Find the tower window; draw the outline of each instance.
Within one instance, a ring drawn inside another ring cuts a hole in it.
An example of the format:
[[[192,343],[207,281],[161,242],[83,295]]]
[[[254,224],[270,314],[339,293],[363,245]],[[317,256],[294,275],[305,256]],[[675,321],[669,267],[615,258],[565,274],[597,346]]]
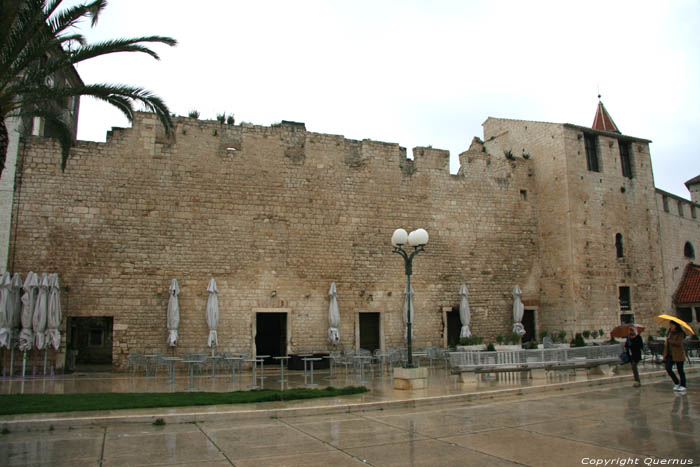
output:
[[[684,248],[684,256],[687,258],[691,259],[695,259],[694,247],[693,246],[690,242],[686,242]]]
[[[597,136],[590,134],[584,134],[584,144],[586,153],[587,165],[588,171],[599,172],[598,156],[597,145]]]
[[[684,217],[683,201],[679,201],[677,202],[678,208],[678,213],[680,217]]]
[[[631,310],[630,291],[630,286],[619,286],[619,300],[620,310],[627,311]]]
[[[621,258],[624,257],[623,246],[623,238],[622,234],[618,233],[617,233],[615,237],[615,243],[617,255],[617,258]]]
[[[620,140],[619,139],[618,143],[620,154],[621,167],[623,176],[629,178],[633,178],[631,162],[630,154],[631,150],[631,143]]]
[[[669,212],[669,209],[668,198],[665,196],[662,197],[663,208],[665,212]]]

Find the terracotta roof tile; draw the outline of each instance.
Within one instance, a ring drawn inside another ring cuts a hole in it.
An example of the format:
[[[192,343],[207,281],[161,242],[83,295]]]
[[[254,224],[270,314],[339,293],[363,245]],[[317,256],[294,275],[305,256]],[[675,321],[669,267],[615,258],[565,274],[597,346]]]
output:
[[[700,266],[690,263],[687,265],[680,283],[674,295],[674,302],[677,304],[700,303]]]
[[[599,102],[592,127],[592,128],[596,130],[609,132],[620,133],[620,132],[605,108],[601,100]]]

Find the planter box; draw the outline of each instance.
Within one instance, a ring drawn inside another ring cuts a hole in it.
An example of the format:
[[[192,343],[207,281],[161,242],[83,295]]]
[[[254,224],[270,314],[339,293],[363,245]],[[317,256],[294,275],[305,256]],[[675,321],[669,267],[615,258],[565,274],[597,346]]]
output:
[[[484,344],[478,344],[474,345],[459,345],[456,347],[458,352],[459,351],[482,351],[486,350],[486,345]]]
[[[496,351],[502,351],[519,350],[523,350],[521,344],[495,344],[494,346]]]
[[[419,368],[394,368],[393,373],[393,383],[394,389],[403,390],[408,390],[423,389],[427,388],[428,371],[428,367],[421,367]]]

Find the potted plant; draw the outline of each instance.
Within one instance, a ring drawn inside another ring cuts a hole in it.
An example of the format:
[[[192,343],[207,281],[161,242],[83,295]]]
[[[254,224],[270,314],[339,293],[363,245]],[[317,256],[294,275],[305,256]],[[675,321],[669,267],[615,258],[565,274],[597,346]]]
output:
[[[507,336],[498,336],[500,340],[498,345],[496,345],[496,350],[522,350],[522,345],[521,341],[522,339],[520,335],[516,333],[512,333]]]
[[[476,350],[480,351],[485,350],[486,346],[482,343],[484,338],[476,336],[472,336],[468,338],[460,338],[459,344],[456,348],[460,351],[472,351]]]

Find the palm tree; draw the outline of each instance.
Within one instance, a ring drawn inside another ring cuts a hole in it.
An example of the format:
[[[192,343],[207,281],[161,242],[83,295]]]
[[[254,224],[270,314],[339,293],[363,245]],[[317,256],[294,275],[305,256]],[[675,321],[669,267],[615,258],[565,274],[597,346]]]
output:
[[[6,119],[10,117],[42,117],[62,145],[61,166],[64,170],[74,138],[74,132],[66,115],[66,103],[81,96],[90,96],[110,103],[123,112],[129,121],[133,121],[134,103],[141,103],[145,109],[157,114],[167,134],[171,133],[173,125],[169,110],[163,100],[148,90],[134,86],[110,84],[84,84],[78,78],[74,84],[66,84],[66,79],[56,80],[56,76],[67,76],[75,71],[73,66],[78,63],[99,56],[120,52],[134,52],[145,53],[159,60],[158,55],[145,44],[160,43],[173,46],[177,43],[171,37],[155,36],[110,40],[93,44],[87,44],[84,37],[75,31],[76,24],[85,19],[91,19],[91,26],[95,26],[100,13],[107,5],[107,0],[96,0],[59,10],[62,0],[0,0],[0,177],[4,169],[9,140]]]

